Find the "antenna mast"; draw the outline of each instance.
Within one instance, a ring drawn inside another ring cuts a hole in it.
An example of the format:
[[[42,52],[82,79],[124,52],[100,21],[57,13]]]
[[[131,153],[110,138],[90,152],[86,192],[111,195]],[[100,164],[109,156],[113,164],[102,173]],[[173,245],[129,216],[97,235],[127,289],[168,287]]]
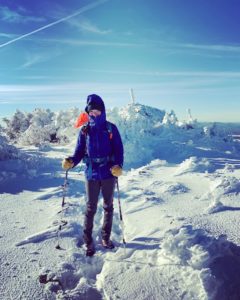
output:
[[[135,104],[135,98],[134,93],[132,88],[129,90],[132,103],[133,104]]]

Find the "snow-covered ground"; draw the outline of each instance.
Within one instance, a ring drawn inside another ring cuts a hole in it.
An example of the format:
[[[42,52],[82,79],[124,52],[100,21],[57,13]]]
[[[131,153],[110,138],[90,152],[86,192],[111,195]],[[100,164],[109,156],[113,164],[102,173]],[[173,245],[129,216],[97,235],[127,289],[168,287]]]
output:
[[[93,258],[86,257],[81,237],[85,206],[84,176],[81,166],[69,172],[66,205],[61,213],[61,206],[65,174],[60,167],[60,160],[73,152],[74,145],[45,146],[41,148],[25,146],[19,150],[7,144],[5,139],[1,141],[1,153],[6,155],[1,159],[0,196],[0,295],[2,300],[15,299],[92,299],[134,299],[193,300],[212,299],[216,300],[240,299],[240,238],[239,234],[240,222],[240,158],[237,143],[222,141],[221,133],[214,141],[206,128],[204,136],[200,135],[200,127],[193,132],[178,128],[172,124],[173,115],[163,117],[158,125],[157,119],[145,120],[156,111],[144,108],[140,117],[129,123],[128,118],[132,119],[134,113],[129,110],[113,111],[111,115],[120,128],[129,155],[127,166],[123,176],[119,178],[120,195],[124,224],[124,236],[127,243],[123,245],[118,210],[117,191],[115,195],[115,210],[112,237],[117,247],[113,250],[106,251],[100,244],[100,234],[102,219],[102,207],[100,202],[95,218],[94,235],[97,251]],[[131,144],[135,144],[135,164]],[[123,114],[123,118],[119,119],[116,115]],[[138,130],[143,123],[143,132]],[[59,224],[62,228],[58,235]],[[61,249],[55,249],[59,243]],[[157,144],[158,137],[162,143]],[[155,129],[149,132],[150,127]]]

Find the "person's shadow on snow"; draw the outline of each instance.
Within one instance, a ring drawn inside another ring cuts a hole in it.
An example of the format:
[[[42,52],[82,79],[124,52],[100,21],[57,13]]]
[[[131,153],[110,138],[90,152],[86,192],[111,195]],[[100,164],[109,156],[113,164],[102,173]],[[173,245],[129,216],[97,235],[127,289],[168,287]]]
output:
[[[217,299],[226,300],[230,299],[233,300],[239,300],[240,298],[240,247],[228,241],[229,245],[229,254],[226,254],[220,257],[215,258],[209,266],[212,274],[217,280],[220,284],[218,288],[217,293],[214,298],[214,300],[219,300]]]
[[[55,176],[52,174],[44,174],[33,178],[16,178],[7,181],[0,185],[0,193],[18,194],[24,191],[39,192],[40,198],[43,198],[39,200],[47,200],[53,196],[62,197],[62,188],[64,181],[65,175],[63,174]],[[84,184],[79,186],[79,180],[74,179],[70,174],[68,179],[68,183],[67,196],[72,196],[76,194],[76,190],[74,187],[76,183],[78,185],[79,191],[83,192],[84,188]],[[46,192],[44,197],[44,189],[48,189],[51,188],[51,192]]]

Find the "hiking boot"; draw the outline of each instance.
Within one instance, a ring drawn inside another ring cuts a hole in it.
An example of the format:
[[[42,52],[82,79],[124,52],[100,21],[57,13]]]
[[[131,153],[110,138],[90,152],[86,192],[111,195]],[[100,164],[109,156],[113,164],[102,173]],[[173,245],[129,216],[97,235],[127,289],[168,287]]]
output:
[[[106,240],[102,239],[102,246],[107,249],[113,249],[115,247],[112,241],[110,240]]]
[[[95,248],[93,243],[89,243],[91,244],[86,244],[86,256],[89,256],[90,257],[94,255],[95,253]]]

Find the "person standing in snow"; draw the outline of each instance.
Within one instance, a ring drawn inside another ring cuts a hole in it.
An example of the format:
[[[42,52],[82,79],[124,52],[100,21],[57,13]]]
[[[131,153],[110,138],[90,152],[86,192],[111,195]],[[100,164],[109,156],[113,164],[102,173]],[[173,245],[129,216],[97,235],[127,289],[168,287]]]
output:
[[[87,97],[87,105],[85,109],[89,120],[80,130],[75,151],[73,155],[63,160],[62,165],[63,169],[69,169],[75,167],[82,159],[86,165],[85,171],[86,183],[85,181],[87,199],[85,216],[83,230],[83,237],[86,247],[86,255],[90,256],[94,255],[95,251],[92,235],[94,216],[96,212],[99,195],[101,190],[103,197],[104,219],[101,233],[102,235],[102,243],[103,247],[110,249],[114,248],[114,245],[110,238],[112,225],[113,213],[113,200],[116,178],[122,174],[123,158],[124,151],[120,134],[116,126],[106,120],[105,104],[99,95],[93,94]]]

